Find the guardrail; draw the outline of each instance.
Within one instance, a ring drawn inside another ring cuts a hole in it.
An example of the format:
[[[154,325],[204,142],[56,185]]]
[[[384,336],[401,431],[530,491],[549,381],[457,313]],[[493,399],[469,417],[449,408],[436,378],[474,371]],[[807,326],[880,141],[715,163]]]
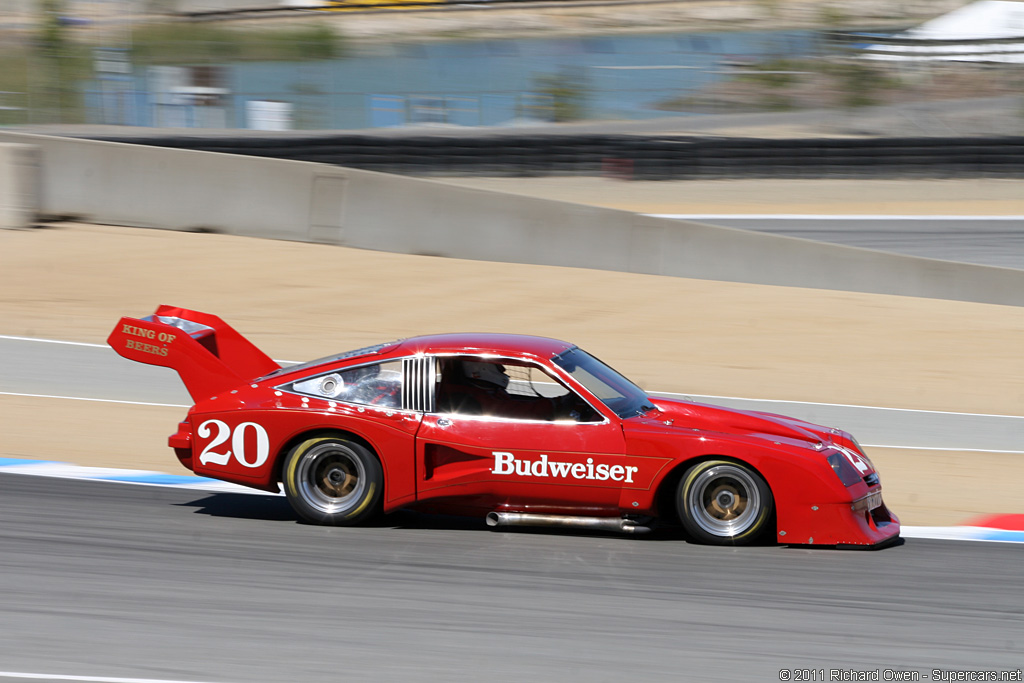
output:
[[[1024,177],[1024,137],[974,138],[864,138],[761,139],[619,135],[373,135],[292,135],[277,136],[203,136],[105,137],[96,139],[145,145],[323,163],[360,169],[419,176],[487,175],[491,176],[606,175],[643,180],[668,180],[702,178],[913,177]]]

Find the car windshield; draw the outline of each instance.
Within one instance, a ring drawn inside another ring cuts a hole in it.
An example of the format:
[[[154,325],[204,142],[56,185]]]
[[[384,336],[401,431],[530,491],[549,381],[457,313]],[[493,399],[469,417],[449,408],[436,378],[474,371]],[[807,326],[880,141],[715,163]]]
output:
[[[568,373],[621,418],[637,416],[655,408],[645,392],[606,364],[575,346],[553,357],[552,361]]]

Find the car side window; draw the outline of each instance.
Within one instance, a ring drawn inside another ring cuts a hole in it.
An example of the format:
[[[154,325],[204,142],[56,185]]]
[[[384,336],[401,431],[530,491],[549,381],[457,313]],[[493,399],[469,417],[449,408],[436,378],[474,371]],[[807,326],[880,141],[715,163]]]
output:
[[[390,361],[361,366],[341,371],[337,371],[292,383],[289,388],[297,393],[328,399],[366,405],[378,406],[388,408],[401,408],[403,375],[401,361]]]
[[[437,386],[437,412],[467,415],[479,415],[512,419],[551,421],[601,422],[603,418],[586,401],[538,366],[519,361],[474,357],[439,358],[436,376]]]

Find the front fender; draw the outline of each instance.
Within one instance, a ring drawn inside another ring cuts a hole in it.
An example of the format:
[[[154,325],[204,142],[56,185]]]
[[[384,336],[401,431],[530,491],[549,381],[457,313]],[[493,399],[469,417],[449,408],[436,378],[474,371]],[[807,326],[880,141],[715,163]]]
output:
[[[869,487],[862,482],[848,488],[843,485],[827,461],[828,450],[770,441],[754,437],[682,429],[667,435],[664,430],[635,427],[626,431],[627,462],[650,474],[649,478],[639,479],[637,487],[623,487],[620,505],[623,510],[662,516],[675,515],[675,510],[658,510],[659,490],[676,485],[680,473],[699,460],[717,457],[736,460],[752,467],[764,478],[773,494],[777,519],[776,537],[779,542],[799,544],[837,544],[842,543],[875,545],[894,535],[891,527],[876,524],[871,515],[852,509],[854,502],[869,493]]]

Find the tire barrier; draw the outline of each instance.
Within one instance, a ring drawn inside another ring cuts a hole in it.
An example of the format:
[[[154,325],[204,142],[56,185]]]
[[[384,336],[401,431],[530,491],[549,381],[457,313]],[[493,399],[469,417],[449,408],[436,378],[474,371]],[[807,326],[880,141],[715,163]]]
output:
[[[322,163],[352,168],[414,176],[606,176],[626,179],[657,180],[736,178],[797,178],[816,177],[861,178],[914,177],[1024,177],[1024,137],[970,138],[862,138],[764,139],[618,135],[516,135],[456,136],[294,135],[283,136],[172,136],[96,137],[106,141]]]

